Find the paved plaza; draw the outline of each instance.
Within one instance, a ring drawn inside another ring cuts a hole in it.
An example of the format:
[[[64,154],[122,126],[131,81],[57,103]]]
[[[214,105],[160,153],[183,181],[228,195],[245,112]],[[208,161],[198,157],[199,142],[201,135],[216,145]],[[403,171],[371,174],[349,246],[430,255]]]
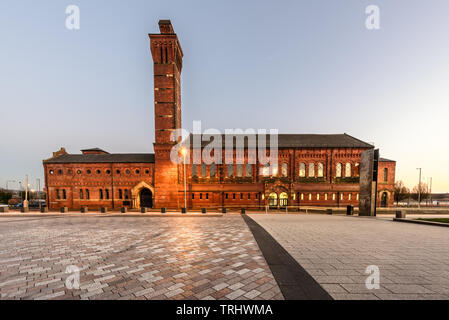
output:
[[[273,266],[272,257],[276,257],[273,247],[263,251],[269,256],[264,257],[244,219],[238,214],[205,217],[195,216],[126,216],[106,214],[71,214],[39,215],[20,216],[0,216],[0,299],[257,299],[284,299],[279,286],[285,277],[275,279],[268,265]],[[260,214],[247,214],[268,232],[293,258],[311,276],[335,299],[449,299],[449,228],[394,222],[385,217],[371,218],[313,214]],[[368,276],[365,271],[369,265],[378,266],[380,273],[380,289],[367,289],[365,283]],[[69,288],[76,275],[74,267],[79,269],[79,288]]]
[[[72,216],[0,217],[0,299],[231,299],[284,299],[251,233],[240,215],[221,217],[142,217]],[[68,267],[73,266],[79,267],[80,288],[68,289],[65,282],[70,275],[72,281],[75,273],[66,273]]]
[[[249,216],[267,230],[334,299],[449,299],[449,229],[444,227],[421,225],[396,222],[382,218],[354,217],[319,215],[293,215],[253,214]],[[368,275],[364,272],[369,265],[378,265],[380,273],[380,288],[368,290],[365,284]]]

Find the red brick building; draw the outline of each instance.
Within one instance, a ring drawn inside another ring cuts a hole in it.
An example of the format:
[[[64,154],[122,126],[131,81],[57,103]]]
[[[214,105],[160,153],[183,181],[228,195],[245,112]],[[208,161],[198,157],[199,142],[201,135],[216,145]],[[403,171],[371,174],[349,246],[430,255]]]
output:
[[[68,154],[64,148],[54,153],[52,158],[43,161],[44,167],[48,205],[51,210],[66,206],[75,210],[85,206],[95,209],[104,206],[114,210],[124,206],[132,208],[146,207],[159,208],[184,208],[184,166],[171,161],[170,152],[179,141],[173,141],[170,136],[174,130],[181,128],[181,76],[183,53],[170,21],[162,19],[159,23],[160,34],[149,34],[154,65],[155,133],[154,154],[111,154],[98,148],[82,150],[82,154]],[[347,204],[358,205],[359,191],[359,166],[361,153],[374,147],[347,134],[316,135],[312,134],[279,134],[278,139],[278,169],[268,171],[256,159],[256,163],[248,164],[248,150],[244,151],[244,163],[237,163],[234,151],[234,164],[225,164],[223,151],[223,162],[216,164],[186,164],[186,195],[188,208],[208,208],[231,207],[262,208],[266,206],[281,208],[287,206],[342,206]],[[378,205],[392,206],[394,197],[395,161],[381,159],[379,163],[379,182]],[[190,154],[196,152],[192,146]],[[202,148],[208,143],[203,141]]]

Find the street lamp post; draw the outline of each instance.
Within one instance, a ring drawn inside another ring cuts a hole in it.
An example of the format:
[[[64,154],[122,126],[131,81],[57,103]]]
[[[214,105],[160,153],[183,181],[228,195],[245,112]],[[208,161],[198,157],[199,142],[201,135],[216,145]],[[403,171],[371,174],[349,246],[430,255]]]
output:
[[[187,149],[182,147],[181,152],[183,156],[184,175],[184,207],[186,211],[187,209],[187,205],[186,188],[186,159]]]
[[[26,175],[26,179],[25,194],[25,200],[23,202],[23,208],[28,208],[28,185],[29,187],[28,179],[28,175]]]

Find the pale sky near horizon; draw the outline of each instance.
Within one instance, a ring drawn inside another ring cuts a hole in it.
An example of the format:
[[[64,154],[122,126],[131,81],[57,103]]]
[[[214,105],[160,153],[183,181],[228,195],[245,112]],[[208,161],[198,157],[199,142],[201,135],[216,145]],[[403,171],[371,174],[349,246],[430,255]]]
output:
[[[387,0],[252,0],[126,1],[3,0],[0,4],[0,85],[1,127],[0,186],[4,188],[7,180],[23,181],[28,173],[33,189],[37,178],[43,179],[42,161],[64,145],[71,154],[84,148],[99,147],[113,153],[153,152],[154,135],[152,59],[149,49],[148,33],[158,33],[158,19],[171,19],[184,51],[182,93],[183,127],[191,129],[193,120],[201,120],[204,128],[252,128],[279,129],[280,133],[346,133],[380,147],[381,156],[398,161],[396,180],[403,180],[409,188],[418,183],[418,167],[423,167],[423,182],[433,176],[433,192],[449,192],[449,127],[449,0]],[[69,30],[65,27],[66,7],[72,3],[80,7],[80,30]],[[380,30],[367,30],[365,7],[378,4],[380,11]],[[9,186],[15,188],[17,183],[10,182]]]

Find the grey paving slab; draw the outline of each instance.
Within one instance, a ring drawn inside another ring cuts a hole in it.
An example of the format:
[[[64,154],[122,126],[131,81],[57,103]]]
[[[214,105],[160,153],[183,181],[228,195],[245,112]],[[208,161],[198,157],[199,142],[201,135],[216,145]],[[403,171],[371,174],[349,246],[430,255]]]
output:
[[[449,233],[447,228],[433,226],[399,223],[384,219],[306,214],[301,215],[259,214],[249,214],[253,219],[269,232],[312,277],[335,299],[449,299],[448,287],[449,273]],[[380,274],[380,289],[367,289],[365,283],[367,277],[366,268],[371,265],[378,266]]]

